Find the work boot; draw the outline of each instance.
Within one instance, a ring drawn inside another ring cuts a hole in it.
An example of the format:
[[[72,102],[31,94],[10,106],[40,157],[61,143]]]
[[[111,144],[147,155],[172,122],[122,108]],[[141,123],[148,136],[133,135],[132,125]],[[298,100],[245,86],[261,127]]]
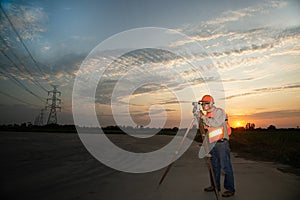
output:
[[[211,192],[215,191],[215,188],[212,186],[211,186],[204,188],[204,191],[207,192]]]
[[[234,192],[232,192],[228,190],[224,192],[223,192],[222,196],[225,197],[230,197],[234,195]]]

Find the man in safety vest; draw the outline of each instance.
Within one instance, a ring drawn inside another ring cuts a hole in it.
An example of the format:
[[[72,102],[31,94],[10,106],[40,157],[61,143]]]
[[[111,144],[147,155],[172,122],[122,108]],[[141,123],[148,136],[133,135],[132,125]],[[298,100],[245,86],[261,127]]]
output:
[[[220,192],[220,176],[221,168],[225,175],[224,184],[225,190],[222,195],[224,197],[228,197],[233,196],[235,192],[234,183],[234,179],[232,167],[230,157],[229,136],[231,133],[231,129],[227,122],[227,116],[223,109],[214,107],[214,100],[212,96],[208,95],[204,95],[200,102],[204,111],[206,111],[206,115],[199,111],[199,116],[203,121],[206,127],[210,143],[216,142],[214,146],[210,153],[211,155],[212,166],[214,173],[218,189]],[[207,193],[215,190],[212,177],[210,173],[211,186],[204,189]]]

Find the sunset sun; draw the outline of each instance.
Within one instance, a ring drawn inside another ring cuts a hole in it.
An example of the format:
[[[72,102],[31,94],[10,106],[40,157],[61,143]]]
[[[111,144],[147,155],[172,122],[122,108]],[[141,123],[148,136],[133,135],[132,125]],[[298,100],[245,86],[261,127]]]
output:
[[[238,121],[234,121],[232,124],[233,127],[235,128],[240,127],[244,127],[245,126],[245,122],[242,120],[236,120]]]

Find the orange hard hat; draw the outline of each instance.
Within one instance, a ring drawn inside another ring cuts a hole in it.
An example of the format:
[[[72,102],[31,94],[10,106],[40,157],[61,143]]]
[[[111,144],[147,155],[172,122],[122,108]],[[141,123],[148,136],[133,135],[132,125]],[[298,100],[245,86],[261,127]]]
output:
[[[214,100],[212,96],[208,95],[204,95],[200,101],[198,102],[210,102],[214,103]]]

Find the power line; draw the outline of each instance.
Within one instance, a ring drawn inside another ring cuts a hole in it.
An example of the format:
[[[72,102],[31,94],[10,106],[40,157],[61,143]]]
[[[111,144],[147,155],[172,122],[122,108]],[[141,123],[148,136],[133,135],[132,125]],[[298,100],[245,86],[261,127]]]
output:
[[[19,102],[23,103],[27,105],[35,106],[39,106],[38,105],[32,104],[20,99],[9,94],[2,91],[0,91],[1,94],[15,100]]]
[[[35,80],[33,74],[30,74],[32,73],[28,70],[27,69],[25,66],[25,65],[19,57],[14,52],[4,39],[0,34],[0,38],[6,47],[6,48],[10,49],[10,51],[14,57],[18,60],[20,64],[24,66],[24,70],[33,78],[33,80],[29,79],[30,80],[39,87],[45,91],[48,92],[48,90],[43,87],[39,82]],[[22,72],[23,70],[15,64],[14,66]],[[7,55],[6,57],[8,57]]]
[[[15,77],[11,75],[10,76],[9,70],[8,72],[5,68],[1,68],[1,70],[6,72],[7,73],[0,72],[1,73],[8,78],[18,86],[24,90],[28,92],[32,95],[39,99],[40,101],[45,102],[42,97],[39,96],[33,92],[28,88],[21,82]]]
[[[2,50],[0,50],[1,52],[13,65],[15,67],[21,72],[23,72],[23,71],[9,56]],[[30,81],[40,88],[47,92],[49,91],[47,90],[37,81],[35,79],[31,79],[29,78]],[[14,56],[18,59],[20,63],[24,65],[22,61],[19,59],[17,55],[12,52]],[[33,75],[24,67],[24,70],[33,78]],[[4,41],[2,37],[0,35],[0,39],[2,39]],[[5,45],[9,48],[6,43]]]
[[[30,57],[33,61],[38,70],[44,75],[45,75],[44,73],[39,66],[34,58],[25,44],[22,39],[18,32],[11,21],[9,17],[6,13],[1,4],[0,3],[0,8],[3,13],[8,21],[13,30],[19,39],[23,46],[26,51]]]

